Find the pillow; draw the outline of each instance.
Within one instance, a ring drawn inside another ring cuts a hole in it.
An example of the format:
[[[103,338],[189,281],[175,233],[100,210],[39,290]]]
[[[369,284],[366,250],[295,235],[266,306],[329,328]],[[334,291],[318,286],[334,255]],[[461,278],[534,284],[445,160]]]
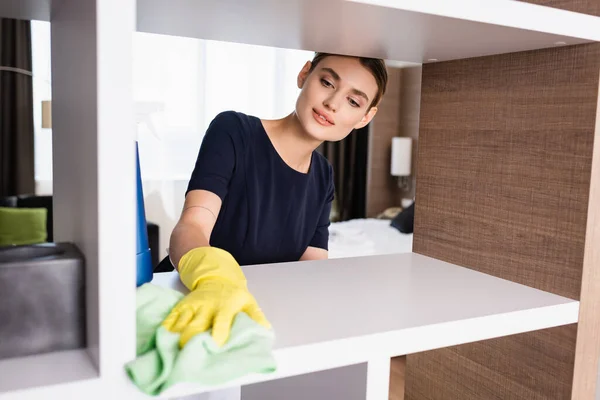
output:
[[[42,243],[46,241],[47,237],[46,222],[47,212],[47,208],[24,208],[0,207],[0,246],[19,245]]]
[[[1,197],[0,200],[0,207],[17,207],[17,196],[9,196],[5,197]]]
[[[397,229],[402,233],[413,233],[414,219],[414,203],[413,203],[401,212],[394,218],[392,220],[390,224],[393,227]]]

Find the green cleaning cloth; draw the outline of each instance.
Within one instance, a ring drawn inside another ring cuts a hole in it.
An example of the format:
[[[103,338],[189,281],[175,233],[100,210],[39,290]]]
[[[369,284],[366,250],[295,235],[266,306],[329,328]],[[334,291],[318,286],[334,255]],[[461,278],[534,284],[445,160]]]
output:
[[[234,319],[228,340],[221,348],[215,343],[209,331],[197,335],[188,341],[182,349],[178,348],[180,334],[167,331],[161,324],[172,308],[184,295],[175,290],[147,283],[138,288],[136,294],[136,315],[137,335],[136,358],[125,365],[125,369],[133,383],[144,392],[151,395],[157,395],[179,382],[196,383],[207,386],[223,384],[250,373],[268,373],[276,370],[276,364],[272,352],[274,333],[258,324],[242,311]]]

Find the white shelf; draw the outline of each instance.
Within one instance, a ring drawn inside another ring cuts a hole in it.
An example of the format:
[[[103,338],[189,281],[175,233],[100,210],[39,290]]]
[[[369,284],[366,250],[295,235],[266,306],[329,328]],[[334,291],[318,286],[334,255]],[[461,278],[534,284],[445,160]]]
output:
[[[251,290],[274,327],[276,338],[275,355],[278,366],[277,372],[269,375],[252,375],[218,388],[253,383],[407,354],[563,325],[577,323],[579,302],[413,253],[308,262],[261,265],[244,268]],[[187,292],[174,272],[155,275],[153,283]],[[165,392],[164,398],[182,396],[216,389],[189,385],[180,385]]]
[[[298,49],[324,51],[380,57],[393,60],[421,63],[435,58],[440,61],[552,47],[559,41],[571,45],[600,40],[600,17],[510,0],[456,0],[450,1],[428,0],[236,0],[137,0],[137,30],[145,32]],[[0,16],[50,20],[50,0],[3,0],[0,5]]]
[[[557,42],[564,42],[570,45],[600,40],[600,18],[511,0],[455,0],[451,1],[427,0],[326,0],[241,0],[237,1],[157,0],[138,0],[138,31],[278,47],[374,56],[393,60],[422,63],[434,58],[440,61],[552,47]]]
[[[68,393],[74,390],[80,390],[84,389],[98,379],[98,373],[91,359],[85,349],[43,354],[25,357],[0,360],[0,398],[8,392],[12,392],[11,399],[42,397],[49,395],[47,387],[50,386],[53,394]]]

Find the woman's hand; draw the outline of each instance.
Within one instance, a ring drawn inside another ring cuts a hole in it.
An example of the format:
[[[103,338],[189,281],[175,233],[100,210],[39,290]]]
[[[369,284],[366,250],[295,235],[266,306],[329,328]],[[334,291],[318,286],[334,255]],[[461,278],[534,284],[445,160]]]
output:
[[[212,338],[221,347],[228,339],[234,317],[240,312],[244,312],[261,325],[270,328],[270,324],[254,298],[245,287],[236,286],[227,280],[219,279],[209,279],[202,282],[190,293],[179,302],[164,321],[163,325],[168,331],[181,333],[180,347],[184,346],[192,337],[207,330],[212,327]]]
[[[219,346],[223,345],[229,337],[230,329],[234,318],[238,312],[246,312],[253,320],[269,329],[270,324],[254,298],[248,290],[245,277],[240,267],[231,254],[221,249],[213,247],[200,247],[191,250],[181,258],[178,269],[181,281],[192,291],[182,299],[171,311],[162,324],[168,331],[181,333],[180,346],[183,347],[193,336],[206,331],[212,327],[212,337]]]

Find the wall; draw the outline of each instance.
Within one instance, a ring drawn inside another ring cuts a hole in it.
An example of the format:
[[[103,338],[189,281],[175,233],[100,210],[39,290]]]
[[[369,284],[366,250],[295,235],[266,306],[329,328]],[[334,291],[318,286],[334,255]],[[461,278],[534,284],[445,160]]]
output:
[[[369,160],[367,184],[367,217],[375,217],[387,208],[400,206],[402,198],[414,198],[416,178],[415,174],[419,116],[421,73],[421,66],[398,68],[388,67],[388,73],[389,77],[387,89],[375,118],[372,122],[369,147]],[[397,179],[390,175],[391,151],[391,144],[392,138],[398,136],[413,137],[413,164],[411,182],[411,187],[407,193],[399,188]]]

